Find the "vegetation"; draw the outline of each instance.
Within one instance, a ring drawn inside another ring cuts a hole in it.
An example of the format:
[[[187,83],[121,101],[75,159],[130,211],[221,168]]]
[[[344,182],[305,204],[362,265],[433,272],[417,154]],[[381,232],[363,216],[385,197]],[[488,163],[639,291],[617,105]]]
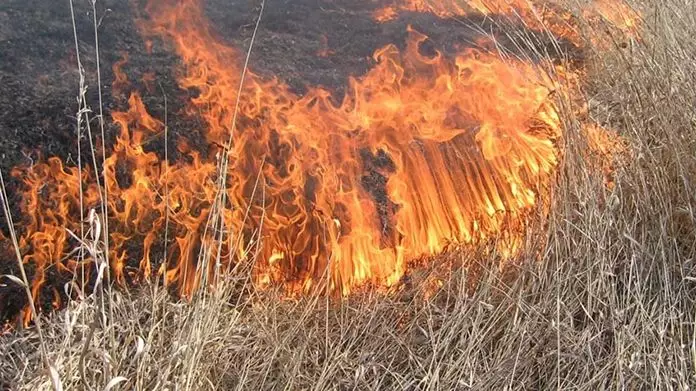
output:
[[[239,272],[224,279],[214,291],[200,291],[188,302],[174,301],[156,282],[130,291],[116,289],[105,283],[81,301],[70,302],[64,311],[43,315],[36,328],[0,336],[0,377],[10,389],[193,389],[588,389],[688,389],[696,384],[696,134],[696,9],[691,0],[643,0],[635,3],[643,15],[643,39],[629,42],[617,41],[612,49],[590,57],[587,89],[589,116],[624,136],[629,152],[614,167],[612,187],[586,157],[587,146],[573,113],[566,113],[565,153],[552,199],[551,214],[544,228],[543,246],[531,242],[523,258],[503,271],[468,251],[454,251],[433,260],[433,265],[462,264],[466,267],[452,269],[437,291],[415,281],[394,292],[365,291],[339,301],[318,295],[289,300],[272,291],[248,293],[249,273]]]

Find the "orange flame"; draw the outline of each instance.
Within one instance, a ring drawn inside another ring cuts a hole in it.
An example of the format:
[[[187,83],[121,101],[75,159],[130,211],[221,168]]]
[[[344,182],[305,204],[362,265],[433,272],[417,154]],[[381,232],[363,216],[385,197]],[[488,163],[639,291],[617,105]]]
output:
[[[366,284],[393,286],[405,274],[410,260],[442,252],[451,244],[471,245],[502,236],[498,249],[512,257],[521,245],[529,212],[545,207],[553,173],[562,154],[557,145],[564,128],[550,94],[567,93],[535,64],[503,58],[485,51],[467,49],[449,57],[439,52],[427,57],[418,50],[427,37],[411,28],[404,52],[390,44],[374,52],[375,67],[363,76],[350,78],[346,94],[338,104],[328,91],[316,87],[299,97],[278,79],[266,80],[250,72],[241,90],[240,54],[214,35],[196,0],[151,3],[142,30],[150,38],[159,37],[170,43],[185,67],[178,81],[181,88],[199,91],[188,109],[205,120],[204,136],[211,145],[230,146],[217,151],[230,154],[226,181],[220,185],[217,161],[179,139],[176,147],[181,158],[170,164],[150,146],[164,135],[165,124],[150,115],[138,93],[130,94],[128,111],[111,113],[120,133],[101,173],[109,195],[110,262],[115,280],[121,283],[158,274],[169,284],[174,283],[184,297],[197,289],[202,277],[244,260],[238,243],[255,239],[261,251],[253,272],[258,286],[282,282],[292,293],[320,287],[344,294]],[[28,217],[20,243],[27,262],[36,264],[32,292],[37,299],[48,267],[75,274],[90,260],[90,253],[70,251],[78,244],[67,232],[84,234],[85,224],[79,220],[80,210],[98,209],[101,196],[93,171],[64,167],[56,157],[14,172],[25,184],[22,212]],[[424,8],[425,2],[413,0],[403,7],[439,14],[450,8],[444,1],[441,8]],[[468,4],[480,12],[504,12],[482,0]],[[202,253],[201,248],[220,239],[218,253]],[[128,81],[119,71],[126,60],[115,65],[116,85]],[[221,226],[209,227],[211,214],[221,214]],[[228,198],[222,209],[215,207],[221,192]],[[506,4],[525,13],[524,2]]]
[[[504,16],[513,21],[520,21],[527,29],[543,32],[548,31],[556,37],[565,39],[576,46],[581,48],[584,44],[577,18],[561,2],[550,0],[394,0],[392,4],[379,9],[373,13],[373,19],[379,22],[385,22],[397,18],[400,11],[406,11],[426,13],[431,13],[444,18],[461,17],[473,14]],[[639,38],[639,14],[622,0],[592,0],[582,9],[582,15],[588,22],[595,23],[602,19],[630,38]],[[589,37],[596,45],[604,39],[593,34]]]
[[[114,75],[114,80],[112,83],[112,89],[115,91],[119,91],[126,87],[130,83],[126,74],[123,70],[123,68],[128,61],[128,53],[123,52],[120,60],[119,60],[113,64],[112,68]]]

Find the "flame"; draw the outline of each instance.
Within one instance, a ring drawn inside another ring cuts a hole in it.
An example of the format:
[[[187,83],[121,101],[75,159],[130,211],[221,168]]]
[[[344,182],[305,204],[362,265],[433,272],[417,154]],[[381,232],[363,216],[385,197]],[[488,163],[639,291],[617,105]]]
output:
[[[622,33],[624,39],[640,40],[640,34],[641,26],[639,13],[623,1],[605,0],[595,0],[591,5],[584,10],[584,15],[586,19],[597,24],[602,20],[604,26],[608,26]],[[610,47],[610,37],[604,36],[594,35],[592,39],[594,46],[600,48],[605,48]]]
[[[580,23],[571,10],[567,8],[563,2],[551,0],[394,0],[392,4],[378,9],[373,13],[373,19],[383,23],[397,18],[400,11],[427,13],[434,14],[442,18],[460,17],[478,14],[484,16],[503,16],[510,20],[520,22],[528,29],[541,32],[548,32],[558,38],[562,38],[578,47],[583,47],[585,43],[580,30]],[[639,14],[623,0],[593,0],[584,5],[581,13],[588,23],[596,25],[598,21],[603,20],[616,29],[620,31],[628,38],[638,39],[640,30]],[[606,47],[605,37],[600,36],[595,32],[591,32],[590,39],[596,47]]]
[[[126,87],[129,83],[127,74],[123,70],[123,68],[127,63],[129,59],[128,54],[129,53],[123,52],[121,54],[121,58],[113,64],[112,69],[114,76],[114,80],[112,83],[112,89],[115,91],[119,91]]]
[[[437,1],[421,0],[401,0],[396,2],[392,5],[389,5],[379,9],[373,13],[373,18],[380,22],[385,22],[393,19],[398,16],[399,11],[408,11],[434,14],[440,17],[462,16],[467,14],[466,9],[460,5],[461,2],[454,0],[441,0]]]
[[[605,0],[595,0],[593,4],[595,10],[597,14],[602,16],[606,20],[614,27],[626,32],[630,32],[633,36],[637,37],[639,35],[640,23],[640,15],[632,8],[624,2],[620,2]]]
[[[253,268],[256,285],[283,284],[291,293],[320,288],[345,295],[365,285],[389,287],[398,283],[413,260],[445,251],[450,245],[475,245],[499,237],[498,251],[512,258],[522,246],[529,213],[546,209],[554,170],[562,156],[559,146],[564,127],[551,94],[574,94],[552,79],[537,64],[502,57],[483,50],[465,49],[453,56],[438,52],[426,56],[418,49],[429,38],[409,26],[405,51],[391,44],[377,50],[373,57],[376,65],[364,75],[350,78],[345,96],[340,101],[322,88],[311,88],[303,95],[294,94],[284,82],[249,72],[241,89],[241,55],[214,34],[197,0],[150,2],[140,26],[150,49],[154,38],[170,44],[184,65],[177,82],[181,88],[197,91],[187,111],[203,119],[205,127],[190,132],[202,134],[212,150],[203,152],[185,139],[176,140],[178,158],[167,160],[160,154],[166,124],[150,115],[138,92],[130,93],[127,110],[111,114],[119,133],[99,176],[108,190],[109,256],[113,279],[122,284],[157,275],[186,297],[198,288],[203,277],[243,261],[248,253],[239,243],[256,242],[260,253]],[[49,267],[88,280],[93,273],[94,254],[84,250],[72,251],[89,237],[89,225],[79,219],[90,210],[98,210],[102,197],[94,170],[65,167],[57,157],[42,163],[13,170],[24,183],[22,213],[27,217],[20,242],[25,262],[36,265],[31,293],[38,299]],[[411,0],[382,13],[384,18],[404,9],[448,16],[465,12],[455,1],[434,3]],[[467,4],[479,13],[532,12],[527,1],[501,3],[479,0]],[[125,58],[114,65],[116,87],[126,88]],[[220,182],[219,167],[226,167],[226,181]],[[217,164],[225,153],[229,159],[226,165]],[[214,216],[220,216],[219,224],[210,226]],[[218,252],[202,250],[211,244]],[[572,71],[557,67],[561,75]]]
[[[384,6],[386,7],[380,8],[373,12],[373,19],[379,22],[383,23],[394,19],[398,17],[399,11],[397,7],[393,6]]]

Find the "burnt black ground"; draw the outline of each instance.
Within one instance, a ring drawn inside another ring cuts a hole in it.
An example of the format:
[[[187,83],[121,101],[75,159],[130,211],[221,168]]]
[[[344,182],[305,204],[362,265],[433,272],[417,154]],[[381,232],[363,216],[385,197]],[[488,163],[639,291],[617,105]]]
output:
[[[8,183],[9,198],[21,233],[21,218],[18,214],[18,179],[9,177],[10,170],[17,165],[25,165],[52,156],[59,156],[67,165],[75,165],[77,154],[75,128],[79,79],[69,0],[4,0],[0,5],[0,169]],[[342,96],[349,75],[362,75],[375,64],[371,57],[375,50],[389,43],[404,48],[408,24],[432,39],[421,49],[425,52],[435,49],[448,53],[470,45],[481,34],[476,31],[495,31],[496,20],[471,18],[466,20],[442,19],[430,14],[403,13],[396,20],[382,24],[373,21],[370,14],[380,6],[373,0],[267,0],[250,63],[251,69],[262,75],[279,77],[300,94],[309,86],[320,85],[333,91],[338,100]],[[167,97],[171,140],[180,135],[196,141],[199,119],[185,115],[182,109],[192,91],[182,91],[176,86],[175,76],[180,64],[167,45],[156,41],[152,53],[148,54],[135,22],[139,9],[136,4],[117,0],[98,0],[97,11],[105,117],[108,124],[110,111],[125,108],[125,95],[112,96],[113,64],[127,52],[130,58],[124,68],[134,88],[141,91],[148,109],[155,117],[163,118],[165,93]],[[204,0],[206,13],[222,38],[244,51],[249,44],[260,1],[242,0]],[[88,101],[94,111],[98,110],[95,46],[91,0],[74,0],[77,33],[82,63],[85,69]],[[6,318],[24,305],[22,292],[10,283],[5,287],[0,286],[0,320]],[[7,240],[0,240],[0,274],[16,274],[15,262]],[[141,80],[150,71],[156,75],[156,88],[148,90]],[[368,175],[364,183],[382,183],[381,178]],[[148,146],[159,153],[162,149],[162,141],[157,141]],[[108,125],[107,140],[114,137],[115,127]],[[4,235],[8,233],[4,215],[0,226]],[[322,48],[331,50],[330,56],[317,55]],[[88,145],[83,138],[82,147],[88,150]]]

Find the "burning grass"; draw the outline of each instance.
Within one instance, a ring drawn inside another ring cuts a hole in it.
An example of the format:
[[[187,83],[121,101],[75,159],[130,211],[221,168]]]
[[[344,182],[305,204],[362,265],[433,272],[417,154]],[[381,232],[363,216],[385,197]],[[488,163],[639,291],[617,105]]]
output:
[[[558,161],[546,210],[538,210],[542,228],[516,242],[515,262],[499,267],[509,256],[497,246],[466,247],[430,257],[427,268],[417,268],[389,292],[362,288],[340,301],[320,292],[289,299],[285,288],[251,289],[259,283],[257,264],[273,257],[262,250],[250,251],[251,262],[238,263],[234,274],[202,273],[197,277],[217,279],[213,289],[189,290],[190,302],[174,302],[155,280],[127,290],[117,289],[106,279],[88,290],[78,284],[72,292],[82,300],[68,302],[64,311],[42,315],[41,335],[30,330],[4,335],[0,374],[11,388],[51,388],[51,381],[67,389],[133,388],[138,389],[278,389],[533,389],[568,388],[685,389],[696,382],[695,297],[696,283],[693,181],[696,170],[696,137],[694,133],[694,44],[684,37],[694,36],[696,22],[687,0],[639,3],[646,24],[640,41],[594,29],[583,33],[607,46],[589,57],[583,86],[588,107],[579,111],[574,100],[561,96],[555,107],[563,129],[563,158]],[[98,265],[106,265],[100,237],[106,228],[87,215],[83,251]],[[606,143],[606,134],[586,122],[615,129],[624,141]],[[210,214],[224,220],[222,209]]]

